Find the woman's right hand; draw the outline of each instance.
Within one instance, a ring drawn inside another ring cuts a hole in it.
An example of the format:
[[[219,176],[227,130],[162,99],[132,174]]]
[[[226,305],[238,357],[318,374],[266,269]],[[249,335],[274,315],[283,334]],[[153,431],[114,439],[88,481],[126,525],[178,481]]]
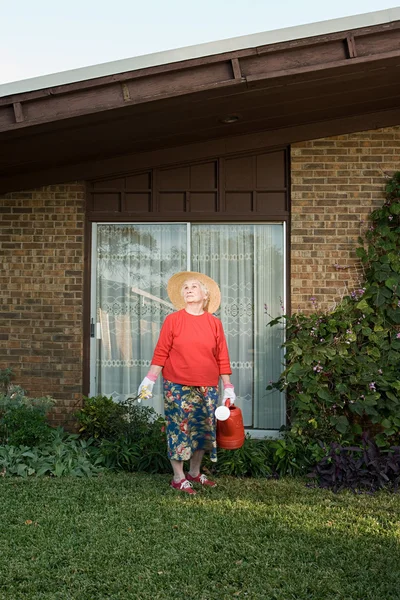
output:
[[[138,391],[138,395],[142,398],[144,399],[148,399],[152,397],[152,393],[155,382],[150,379],[146,376],[143,380],[139,386]]]
[[[230,406],[234,405],[236,399],[236,395],[234,390],[234,386],[231,384],[226,385],[228,386],[224,386],[224,391],[222,400],[222,404],[225,405],[226,400],[230,400]]]

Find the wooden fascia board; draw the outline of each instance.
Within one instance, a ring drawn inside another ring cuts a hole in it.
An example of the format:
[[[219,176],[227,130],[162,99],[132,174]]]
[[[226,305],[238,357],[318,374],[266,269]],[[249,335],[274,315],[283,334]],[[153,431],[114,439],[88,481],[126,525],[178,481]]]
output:
[[[234,52],[120,74],[24,94],[20,94],[0,99],[0,131],[12,131],[46,123],[107,111],[133,105],[149,103],[153,101],[222,89],[232,88],[232,94],[241,86],[254,86],[277,79],[327,70],[346,68],[350,65],[356,67],[393,58],[400,57],[400,50],[373,53],[367,56],[357,56],[357,37],[366,39],[368,35],[383,33],[398,35],[400,22],[344,32]],[[268,71],[268,60],[264,69],[255,75],[242,76],[241,62],[254,56],[262,65],[263,57],[307,47],[312,48],[316,58],[315,64],[288,69],[275,68]],[[321,63],[317,60],[322,45],[334,43],[342,46],[347,43],[347,58]],[[197,76],[201,70],[205,83],[197,82]],[[398,41],[394,40],[395,48],[398,48]],[[74,102],[79,108],[71,107]]]
[[[117,176],[127,172],[140,171],[150,168],[207,159],[260,149],[286,146],[297,142],[361,131],[366,131],[391,126],[400,125],[400,108],[343,118],[305,124],[280,129],[211,140],[210,141],[134,154],[93,160],[60,166],[33,172],[26,172],[5,177],[0,180],[0,193],[25,190],[41,186],[80,180],[86,180],[102,176]]]
[[[80,90],[100,87],[117,82],[123,82],[148,76],[190,69],[200,66],[249,57],[255,55],[261,56],[268,53],[273,53],[305,47],[320,46],[333,41],[338,41],[342,42],[347,38],[357,39],[368,35],[400,29],[400,22],[393,22],[354,30],[350,30],[308,38],[306,38],[240,50],[173,63],[145,68],[77,82],[29,92],[12,95],[0,98],[0,106],[42,98],[66,94]]]
[[[298,75],[313,73],[326,72],[350,66],[355,67],[364,64],[368,66],[375,62],[379,63],[393,58],[400,58],[400,50],[389,52],[371,56],[361,57],[326,63],[293,69],[278,71],[271,73],[264,73],[257,75],[250,75],[246,77],[246,81],[249,85],[249,87],[253,87],[252,84],[270,80],[271,79],[278,79],[286,77],[291,77]]]
[[[141,97],[136,88],[136,95],[133,99],[129,88],[123,87],[128,84],[114,84],[117,88],[113,90],[109,87],[107,95],[120,96],[120,101],[110,103],[105,97],[102,101],[100,95],[96,100],[96,104],[84,109],[74,109],[69,106],[69,99],[65,96],[65,113],[57,106],[53,111],[51,106],[46,108],[38,106],[36,111],[43,116],[39,118],[31,114],[31,118],[27,118],[23,103],[13,103],[12,119],[8,118],[8,123],[1,124],[1,107],[0,111],[0,133],[22,130],[26,128],[83,116],[100,113],[131,106],[178,97],[182,97],[202,92],[212,93],[222,90],[233,95],[242,88],[266,87],[273,81],[281,81],[286,79],[290,82],[296,76],[315,74],[319,76],[325,72],[327,77],[332,76],[333,72],[349,67],[353,69],[374,64],[395,58],[400,58],[400,50],[384,54],[343,60],[305,67],[252,75],[241,79],[233,77],[229,80],[218,81],[205,85],[189,85],[173,92],[156,93],[148,96],[145,92]]]

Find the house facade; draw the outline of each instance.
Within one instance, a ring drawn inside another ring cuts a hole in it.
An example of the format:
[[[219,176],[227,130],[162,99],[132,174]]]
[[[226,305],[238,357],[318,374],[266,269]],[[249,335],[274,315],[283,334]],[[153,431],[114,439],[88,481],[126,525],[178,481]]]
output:
[[[176,271],[190,269],[205,272],[219,282],[223,299],[218,316],[222,319],[228,340],[236,388],[247,428],[256,434],[275,433],[285,421],[285,398],[265,388],[282,371],[284,330],[267,328],[269,319],[289,310],[329,309],[363,280],[355,251],[370,211],[383,202],[385,179],[400,168],[400,11],[393,10],[218,43],[99,67],[0,87],[0,195],[2,271],[1,279],[0,368],[11,367],[31,396],[50,394],[55,398],[54,421],[61,422],[82,403],[82,395],[110,394],[116,399],[133,395],[147,369],[163,318],[172,310],[166,291],[167,279]],[[153,399],[156,410],[163,411],[160,388]]]

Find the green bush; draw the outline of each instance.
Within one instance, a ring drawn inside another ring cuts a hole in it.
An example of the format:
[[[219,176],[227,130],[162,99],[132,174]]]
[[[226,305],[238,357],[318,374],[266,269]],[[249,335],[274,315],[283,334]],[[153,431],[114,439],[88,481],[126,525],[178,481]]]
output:
[[[288,431],[284,431],[281,438],[269,441],[270,459],[274,474],[278,476],[301,476],[306,475],[313,466],[326,455],[326,451],[322,446],[315,442],[310,442],[302,437]]]
[[[0,444],[34,446],[42,443],[49,439],[49,436],[52,430],[47,420],[47,414],[54,402],[52,398],[48,397],[36,398],[31,398],[26,395],[26,391],[19,386],[13,385],[11,381],[13,374],[11,369],[0,370],[0,386],[2,390],[0,394]]]
[[[124,432],[126,423],[125,418],[126,410],[121,404],[117,403],[110,397],[100,395],[93,397],[83,397],[83,407],[74,414],[79,424],[79,432],[83,437],[88,438],[92,437],[96,439],[113,439]]]
[[[137,463],[140,457],[140,448],[138,444],[131,441],[124,436],[122,436],[114,440],[104,439],[100,441],[99,449],[103,458],[104,465],[108,470],[134,472],[137,470]]]
[[[52,430],[47,421],[46,415],[36,408],[23,405],[8,408],[0,420],[1,443],[6,443],[13,446],[23,445],[30,446],[36,446],[48,440]]]
[[[242,447],[234,450],[218,449],[218,461],[214,467],[214,471],[219,474],[228,475],[239,477],[253,477],[257,478],[264,477],[271,477],[272,471],[270,460],[269,442],[265,440],[252,440],[248,434]]]
[[[360,238],[360,247],[356,250],[365,270],[365,281],[361,287],[345,297],[335,310],[327,314],[317,311],[310,315],[297,314],[275,318],[268,325],[274,326],[284,319],[287,325],[286,356],[286,368],[279,380],[269,387],[287,392],[291,408],[291,430],[294,435],[303,439],[306,444],[320,440],[328,444],[332,442],[358,444],[364,434],[368,434],[382,448],[400,444],[400,382],[399,378],[400,356],[400,173],[396,173],[386,186],[387,199],[384,205],[370,215],[370,224],[364,239]]]
[[[138,443],[139,451],[139,458],[136,466],[136,470],[151,473],[167,473],[171,472],[171,465],[167,455],[166,427],[164,418],[158,416],[155,420],[151,421],[147,433],[140,438]]]
[[[130,419],[128,420],[124,434],[113,440],[101,440],[100,449],[104,457],[104,463],[109,469],[133,472],[164,473],[169,473],[171,468],[167,453],[167,447],[165,427],[165,420],[149,407],[130,405],[129,410]]]

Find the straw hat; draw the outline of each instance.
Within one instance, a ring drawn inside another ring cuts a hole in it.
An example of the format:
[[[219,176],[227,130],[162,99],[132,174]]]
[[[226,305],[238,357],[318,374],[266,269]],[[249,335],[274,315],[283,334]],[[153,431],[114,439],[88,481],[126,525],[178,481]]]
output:
[[[211,278],[199,272],[187,271],[174,274],[169,280],[167,286],[168,295],[173,305],[179,310],[185,307],[185,303],[181,293],[184,282],[188,280],[197,280],[204,284],[208,290],[209,294],[209,300],[204,310],[212,314],[216,312],[220,306],[221,298],[220,290],[218,284]]]

